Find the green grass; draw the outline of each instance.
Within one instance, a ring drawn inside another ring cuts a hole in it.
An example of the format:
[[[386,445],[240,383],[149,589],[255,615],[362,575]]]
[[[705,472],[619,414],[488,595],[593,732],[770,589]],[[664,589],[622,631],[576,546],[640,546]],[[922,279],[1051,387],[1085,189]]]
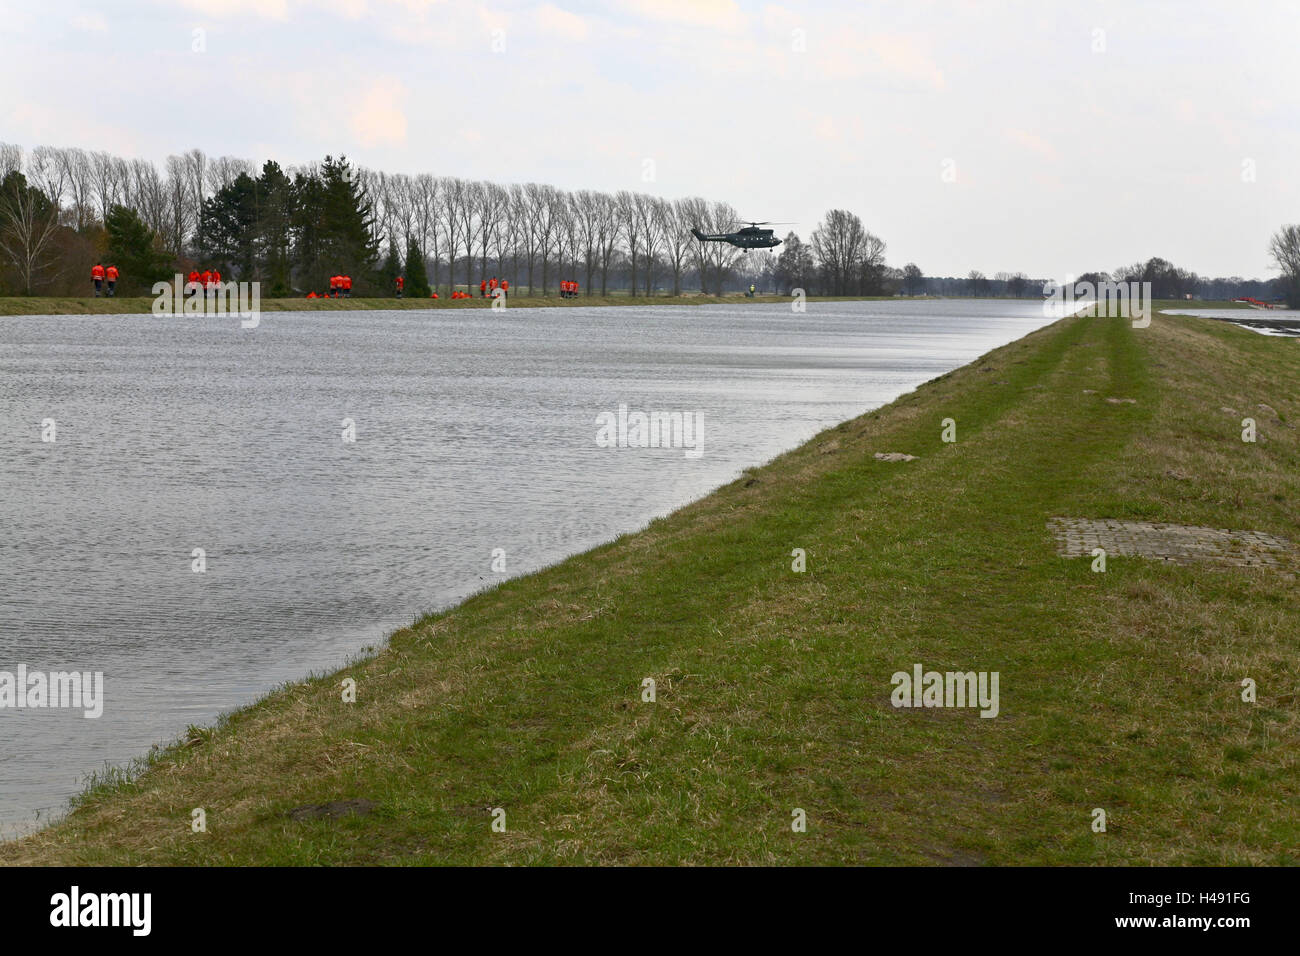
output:
[[[1293,554],[1281,570],[1175,566],[1111,556],[1106,574],[1057,556],[1045,522],[1052,516],[1139,518],[1274,532],[1300,542],[1299,344],[1206,320],[1158,315],[1147,330],[1119,318],[1065,319],[836,428],[638,533],[491,590],[396,633],[384,648],[338,673],[291,685],[147,760],[136,774],[91,788],[64,823],[0,849],[0,862],[123,864],[1293,864],[1300,861],[1296,688],[1300,674],[1300,609]],[[999,671],[1001,715],[982,720],[974,710],[892,708],[890,675],[917,662],[929,669]],[[291,808],[354,799],[373,801],[370,813],[341,819],[291,820]],[[1258,417],[1260,442],[1240,441],[1240,418]],[[342,677],[358,680],[358,703],[340,702]],[[1259,703],[1240,701],[1242,677],[1258,682]],[[193,807],[206,808],[208,833],[190,832]],[[911,463],[878,462],[874,451],[917,454]],[[808,572],[791,572],[791,549],[807,549]],[[1107,810],[1108,832],[1091,832],[1092,808]],[[492,832],[490,807],[506,810],[506,833]],[[941,420],[956,419],[957,443],[941,442]],[[792,809],[807,811],[807,833],[791,832]],[[640,701],[644,677],[657,680],[657,702]]]

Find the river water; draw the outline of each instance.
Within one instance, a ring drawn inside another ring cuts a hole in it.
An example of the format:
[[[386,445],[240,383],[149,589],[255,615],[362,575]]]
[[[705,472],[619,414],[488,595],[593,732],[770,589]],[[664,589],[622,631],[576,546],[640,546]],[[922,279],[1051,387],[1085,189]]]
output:
[[[0,317],[0,673],[77,670],[104,673],[103,716],[86,719],[82,709],[0,707],[0,835],[13,835],[58,815],[91,772],[119,765],[285,682],[334,667],[424,611],[447,606],[504,577],[527,572],[636,528],[841,422],[1047,323],[1041,302],[927,300],[812,304],[800,315],[787,304],[689,307],[270,313],[248,331],[233,317]],[[620,404],[632,412],[691,414],[699,435],[692,447],[602,447],[596,416],[617,416]]]

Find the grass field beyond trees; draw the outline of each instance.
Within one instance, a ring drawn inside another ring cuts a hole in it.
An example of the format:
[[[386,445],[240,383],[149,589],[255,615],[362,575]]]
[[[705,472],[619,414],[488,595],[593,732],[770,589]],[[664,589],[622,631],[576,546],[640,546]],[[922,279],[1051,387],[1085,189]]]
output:
[[[1104,574],[1057,554],[1046,524],[1052,516],[1134,519],[1266,531],[1300,543],[1300,344],[1210,321],[1159,315],[1143,330],[1120,318],[1065,319],[838,427],[638,533],[498,587],[396,633],[384,649],[338,673],[291,685],[155,756],[137,777],[93,787],[63,824],[0,849],[3,863],[232,864],[1294,864],[1300,861],[1297,689],[1300,676],[1300,604],[1294,552],[1277,568],[1184,567],[1113,555]],[[983,720],[974,709],[894,709],[890,676],[919,664],[928,669],[1000,673],[1000,714]],[[1258,419],[1258,442],[1242,442],[1242,417]],[[207,833],[191,833],[191,811],[206,809]],[[341,702],[343,678],[357,680],[357,703]],[[1242,702],[1242,679],[1258,683],[1258,702]],[[956,420],[956,443],[941,442],[943,418]],[[807,572],[791,571],[794,548],[807,550]],[[912,462],[877,461],[875,452],[908,452]],[[642,702],[643,679],[656,680],[657,701]],[[1107,832],[1092,831],[1094,808],[1106,810]],[[807,832],[791,832],[795,808],[806,812]],[[493,831],[493,808],[504,809],[505,832]]]

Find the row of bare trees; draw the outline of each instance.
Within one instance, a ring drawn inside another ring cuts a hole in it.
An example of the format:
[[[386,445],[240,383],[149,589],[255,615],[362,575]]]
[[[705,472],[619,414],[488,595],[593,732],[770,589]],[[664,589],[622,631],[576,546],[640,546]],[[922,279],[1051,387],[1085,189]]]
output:
[[[545,294],[561,279],[577,279],[588,294],[619,288],[649,296],[662,289],[678,295],[690,280],[708,292],[721,292],[741,252],[725,244],[695,242],[690,229],[724,233],[737,225],[736,211],[729,205],[696,197],[672,200],[636,192],[567,191],[539,183],[508,185],[426,174],[410,175],[354,168],[352,174],[371,211],[375,247],[405,250],[413,243],[424,255],[433,287],[472,286],[492,274],[510,278],[515,288]],[[39,145],[24,158],[22,149],[0,143],[0,179],[9,170],[23,173],[28,186],[47,198],[59,224],[81,235],[105,222],[112,207],[120,205],[135,212],[178,265],[204,253],[203,204],[244,175],[256,178],[258,168],[248,160],[227,156],[212,158],[197,149],[168,157],[162,169],[146,159],[128,160],[100,151]],[[289,174],[314,172],[316,163],[285,170]],[[234,263],[223,263],[226,274],[239,279]]]
[[[696,243],[690,229],[725,231],[736,225],[736,211],[727,204],[696,198],[674,200],[633,192],[565,191],[549,185],[534,183],[508,185],[428,175],[389,174],[362,169],[358,174],[373,204],[375,239],[400,250],[413,242],[426,254],[434,288],[462,283],[471,287],[489,275],[512,277],[516,285],[546,293],[560,277],[578,280],[588,293],[608,294],[613,278],[631,293],[651,296],[660,288],[680,295],[688,272],[698,277],[704,291],[718,291],[740,252],[728,245]]]

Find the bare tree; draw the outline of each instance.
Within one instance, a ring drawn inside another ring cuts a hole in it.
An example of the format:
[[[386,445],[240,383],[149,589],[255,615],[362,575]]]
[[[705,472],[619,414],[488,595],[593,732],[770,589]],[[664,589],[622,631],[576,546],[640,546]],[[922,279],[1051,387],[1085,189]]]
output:
[[[848,210],[834,209],[827,213],[812,235],[811,242],[814,254],[822,271],[828,294],[840,296],[849,294],[852,284],[858,272],[868,234],[859,218]]]
[[[23,172],[23,151],[21,146],[14,144],[0,142],[0,181],[10,172]]]
[[[412,181],[412,203],[414,210],[414,230],[426,260],[431,260],[432,266],[430,274],[433,291],[437,292],[439,287],[443,232],[438,207],[441,196],[440,181],[428,174],[420,174]]]
[[[597,200],[596,223],[597,254],[601,279],[601,297],[607,296],[609,271],[613,262],[619,237],[618,208],[614,198],[606,193],[600,193]]]
[[[443,201],[439,208],[439,213],[447,241],[448,261],[448,283],[451,290],[455,289],[455,264],[458,248],[458,238],[460,234],[460,208],[466,199],[466,182],[458,178],[450,177],[440,180]]]
[[[479,215],[482,190],[482,184],[478,182],[464,182],[459,212],[462,240],[464,245],[466,261],[466,283],[468,291],[473,292],[473,270],[476,246],[482,225]]]
[[[556,226],[559,267],[557,271],[562,278],[566,275],[576,275],[580,253],[579,249],[580,224],[575,199],[571,193],[560,192]]]
[[[741,251],[726,243],[716,242],[699,242],[695,244],[697,265],[700,273],[701,290],[707,294],[710,290],[710,277],[712,275],[714,294],[722,295],[725,281]],[[710,203],[701,199],[687,200],[690,218],[705,232],[716,233],[729,231],[737,221],[736,209],[726,203],[716,202]]]
[[[634,296],[637,288],[638,266],[642,239],[641,222],[638,212],[637,195],[623,189],[615,195],[618,222],[622,237],[626,242],[630,268],[630,292]]]
[[[528,217],[535,249],[534,255],[540,257],[541,265],[542,295],[547,295],[549,290],[550,268],[553,261],[556,224],[556,216],[559,210],[558,190],[551,186],[531,183],[524,186],[528,197]],[[529,276],[530,294],[534,294],[532,263],[530,263]]]
[[[28,178],[30,183],[41,189],[55,206],[62,206],[68,187],[67,170],[58,149],[46,146],[38,146],[33,150],[28,162]]]
[[[487,250],[493,265],[491,271],[499,278],[506,276],[505,260],[513,242],[514,220],[514,208],[511,201],[511,194],[509,188],[496,184],[490,183],[485,186],[485,196],[488,212]]]
[[[139,212],[143,221],[157,234],[164,235],[167,222],[167,207],[165,187],[157,169],[152,162],[144,159],[136,159],[131,161],[127,175],[129,186],[127,192],[128,204]],[[180,250],[172,247],[178,255]]]
[[[80,231],[93,220],[93,192],[91,163],[88,155],[84,150],[77,148],[66,148],[58,151],[59,161],[68,184],[72,220],[76,229]]]
[[[694,239],[690,232],[691,224],[688,220],[688,201],[679,199],[670,203],[665,202],[662,208],[662,227],[666,262],[673,276],[673,296],[681,296],[682,273]]]
[[[527,268],[527,279],[530,296],[535,294],[535,267],[539,250],[541,222],[545,205],[543,187],[535,183],[528,183],[518,188],[519,192],[512,194],[512,200],[516,205],[516,218],[521,224],[520,236]]]
[[[241,174],[253,176],[257,173],[254,164],[246,159],[228,156],[212,159],[202,174],[205,189],[200,193],[214,194],[230,186]]]
[[[504,215],[503,210],[504,200],[508,200],[508,192],[498,185],[487,182],[481,182],[476,196],[479,227],[479,251],[480,277],[486,279],[489,272],[489,255],[494,254],[499,250],[499,231]]]
[[[635,198],[635,211],[643,244],[644,257],[645,293],[647,297],[652,295],[657,252],[663,240],[664,223],[662,206],[663,200],[644,194],[637,194]],[[631,291],[635,294],[635,285]]]
[[[921,269],[914,263],[908,263],[903,270],[903,282],[907,295],[911,296],[915,296],[924,285],[924,277]]]
[[[203,247],[201,210],[205,195],[207,160],[201,149],[192,149],[184,155],[184,163],[186,186],[186,201],[189,208],[187,212],[188,220],[192,227],[192,233],[196,246]]]
[[[168,246],[180,257],[184,257],[186,241],[191,234],[194,222],[192,217],[193,209],[189,199],[190,194],[187,157],[179,155],[169,155],[166,161],[165,200],[165,227],[162,233]]]
[[[584,272],[584,288],[588,296],[593,295],[592,284],[599,260],[599,238],[600,194],[589,190],[583,190],[573,194],[573,213],[577,234],[577,258],[581,261]]]
[[[1288,305],[1293,308],[1300,308],[1300,224],[1283,226],[1271,239],[1269,249],[1270,255],[1281,272]]]
[[[58,225],[58,207],[50,202],[41,189],[27,184],[25,178],[18,169],[11,168],[7,171],[17,174],[5,180],[6,188],[0,191],[0,254],[17,269],[26,295],[32,295],[39,275],[51,264],[53,242]]]

